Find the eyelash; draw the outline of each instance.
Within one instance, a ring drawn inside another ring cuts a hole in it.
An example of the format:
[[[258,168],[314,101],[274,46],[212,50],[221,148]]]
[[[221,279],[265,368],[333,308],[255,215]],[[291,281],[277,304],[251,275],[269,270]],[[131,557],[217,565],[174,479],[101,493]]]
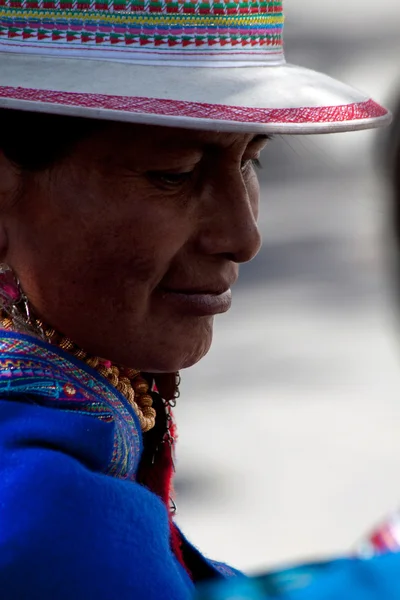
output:
[[[193,174],[193,171],[183,173],[172,173],[154,172],[150,173],[151,179],[165,185],[172,187],[178,187],[189,181]],[[241,173],[246,173],[247,169],[251,166],[256,169],[261,169],[262,167],[261,162],[257,159],[252,159],[245,161],[241,168]]]
[[[257,169],[262,169],[263,167],[261,161],[257,158],[251,160],[253,167],[255,167]]]
[[[242,172],[244,172],[246,168],[250,165],[254,168],[257,169],[262,169],[262,165],[259,159],[258,158],[254,158],[247,161],[246,160],[244,164],[242,167]]]
[[[162,184],[170,186],[177,186],[182,185],[188,181],[192,177],[193,171],[185,173],[168,173],[158,172],[150,174],[152,180],[157,181]]]

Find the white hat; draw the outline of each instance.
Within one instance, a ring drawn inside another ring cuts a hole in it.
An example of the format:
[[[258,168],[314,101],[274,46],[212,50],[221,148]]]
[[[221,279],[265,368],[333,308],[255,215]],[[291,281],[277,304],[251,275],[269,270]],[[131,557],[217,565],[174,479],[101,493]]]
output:
[[[287,64],[284,56],[282,38],[283,23],[282,0],[1,0],[0,5],[0,107],[120,121],[213,130],[279,134],[321,133],[377,127],[390,122],[390,113],[364,94],[321,73]]]

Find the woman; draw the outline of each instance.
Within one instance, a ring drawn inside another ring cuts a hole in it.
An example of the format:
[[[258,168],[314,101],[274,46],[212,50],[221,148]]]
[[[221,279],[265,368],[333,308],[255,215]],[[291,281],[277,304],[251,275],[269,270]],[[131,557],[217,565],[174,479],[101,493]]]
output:
[[[174,434],[171,411],[177,397],[177,372],[198,362],[210,348],[214,315],[228,310],[239,264],[253,259],[261,244],[257,224],[259,190],[254,167],[270,134],[330,132],[380,126],[388,122],[388,112],[361,94],[321,74],[285,64],[282,46],[282,4],[277,0],[237,3],[124,0],[101,2],[7,0],[0,7],[0,210],[1,284],[0,389],[1,506],[0,575],[2,598],[188,599],[200,580],[236,576],[234,569],[205,559],[188,543],[173,523],[173,503],[170,499]]]

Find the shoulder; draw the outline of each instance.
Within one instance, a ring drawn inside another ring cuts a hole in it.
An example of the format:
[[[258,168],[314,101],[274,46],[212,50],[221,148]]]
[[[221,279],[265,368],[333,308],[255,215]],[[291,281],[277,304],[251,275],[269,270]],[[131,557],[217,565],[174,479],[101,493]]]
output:
[[[0,417],[3,421],[0,427],[4,427],[7,420],[13,415],[14,422],[9,432],[30,435],[34,432],[29,429],[38,414],[36,426],[40,428],[42,434],[52,439],[63,440],[76,446],[78,437],[84,446],[108,444],[109,450],[108,471],[115,476],[134,478],[140,458],[142,447],[141,431],[135,414],[127,404],[125,398],[94,370],[62,351],[31,336],[0,331],[0,397],[4,402],[0,412]],[[18,407],[6,406],[7,402],[20,405]],[[18,424],[14,421],[19,414]]]
[[[157,600],[161,597],[184,600],[189,597],[190,584],[184,579],[169,546],[169,523],[167,510],[160,499],[134,480],[135,468],[140,454],[131,458],[130,453],[136,442],[129,435],[129,424],[133,422],[131,415],[118,417],[120,407],[127,411],[119,397],[101,389],[101,384],[85,370],[76,370],[78,366],[53,361],[51,351],[29,340],[15,345],[1,337],[0,342],[0,469],[0,586],[3,599],[29,598],[42,600],[80,598]],[[66,384],[75,390],[66,390]]]
[[[0,517],[2,525],[0,537],[0,586],[3,599],[26,598],[48,599],[91,598],[105,599],[134,597],[140,600],[157,600],[163,588],[176,584],[179,572],[169,548],[169,527],[166,509],[159,498],[132,480],[113,477],[103,471],[109,457],[111,432],[109,424],[76,414],[66,415],[47,407],[0,399]],[[179,588],[177,598],[185,598],[184,591]]]

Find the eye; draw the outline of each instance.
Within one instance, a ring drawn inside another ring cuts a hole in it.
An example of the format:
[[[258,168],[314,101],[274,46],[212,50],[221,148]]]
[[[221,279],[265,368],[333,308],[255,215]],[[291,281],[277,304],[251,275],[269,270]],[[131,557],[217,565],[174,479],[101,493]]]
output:
[[[162,186],[171,188],[175,187],[177,188],[183,185],[190,180],[193,174],[193,171],[183,172],[173,172],[155,171],[148,174],[153,183]]]
[[[257,169],[261,169],[263,168],[261,163],[259,159],[257,158],[253,159],[252,158],[251,162],[254,168],[255,167]]]
[[[249,159],[243,162],[242,165],[241,169],[242,173],[246,173],[250,168],[261,169],[262,165],[259,159],[257,158],[253,158],[255,159]]]

